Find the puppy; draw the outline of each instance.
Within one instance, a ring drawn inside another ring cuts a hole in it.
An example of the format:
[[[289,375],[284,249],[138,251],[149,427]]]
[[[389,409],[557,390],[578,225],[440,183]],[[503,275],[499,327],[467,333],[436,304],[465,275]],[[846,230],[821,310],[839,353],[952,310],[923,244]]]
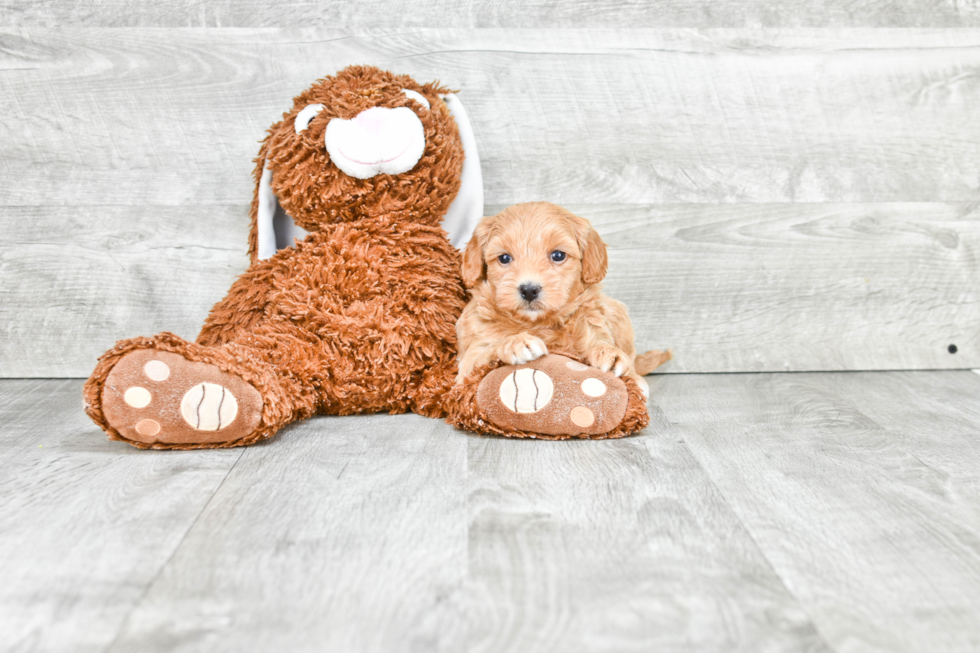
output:
[[[606,246],[588,221],[550,202],[517,204],[481,221],[463,253],[462,278],[472,296],[457,323],[459,382],[479,367],[497,360],[511,364],[523,364],[547,354],[550,348],[578,354],[593,367],[632,377],[647,396],[649,387],[642,377],[670,358],[670,352],[650,351],[637,358],[634,343],[634,333],[625,304],[601,294],[599,282],[604,278],[608,264]]]

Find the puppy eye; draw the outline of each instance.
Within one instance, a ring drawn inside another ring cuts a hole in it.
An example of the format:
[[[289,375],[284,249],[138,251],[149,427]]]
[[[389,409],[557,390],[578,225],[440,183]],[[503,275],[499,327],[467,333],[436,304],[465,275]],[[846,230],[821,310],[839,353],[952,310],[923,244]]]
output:
[[[299,134],[306,130],[311,122],[322,109],[323,111],[324,105],[320,104],[311,104],[302,109],[296,117],[294,124],[295,132]]]
[[[497,258],[500,264],[505,265],[509,264],[512,260],[512,257],[508,254],[500,254]]]
[[[550,259],[554,262],[558,263],[563,262],[566,258],[566,253],[559,250],[554,250],[550,255]]]

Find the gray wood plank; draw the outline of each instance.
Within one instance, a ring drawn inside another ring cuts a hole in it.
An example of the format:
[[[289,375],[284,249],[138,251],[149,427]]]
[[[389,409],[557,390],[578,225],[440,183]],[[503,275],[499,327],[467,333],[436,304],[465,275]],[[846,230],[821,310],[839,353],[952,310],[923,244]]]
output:
[[[377,415],[339,418],[319,417],[294,426],[265,444],[249,448],[186,537],[181,547],[127,619],[124,632],[108,651],[380,651],[456,651],[465,632],[462,594],[466,570],[466,436],[441,422],[412,415]]]
[[[0,376],[86,376],[100,353],[116,339],[168,329],[193,338],[208,308],[244,267],[244,209],[251,197],[251,160],[264,130],[312,79],[354,61],[373,63],[459,87],[477,127],[491,205],[544,198],[567,205],[596,221],[614,249],[608,290],[631,306],[644,347],[672,347],[678,355],[665,372],[968,367],[980,364],[977,300],[978,123],[971,118],[977,88],[969,68],[980,63],[980,30],[832,30],[461,30],[89,29],[8,31],[0,49],[0,216],[5,234],[0,253]]]
[[[976,144],[980,129],[971,118],[978,87],[969,71],[980,63],[980,31],[974,30],[641,30],[380,30],[361,34],[336,30],[165,29],[30,30],[6,34],[0,65],[0,177],[5,205],[238,203],[251,196],[249,170],[264,130],[312,80],[354,62],[375,64],[461,88],[481,148],[488,201],[502,204],[545,198],[564,203],[970,201],[980,198]]]
[[[469,567],[470,639],[462,651],[828,651],[805,613],[783,585],[668,422],[656,414],[643,437],[611,442],[548,442],[471,438],[469,445],[469,501],[470,523]]]
[[[150,207],[116,206],[86,207],[18,207],[5,210],[9,222],[0,254],[0,375],[11,377],[89,376],[99,355],[119,339],[169,330],[189,339],[195,338],[211,306],[225,295],[234,278],[247,268],[247,204],[234,206]]]
[[[910,374],[662,376],[651,385],[654,399],[683,435],[684,440],[826,641],[836,650],[917,651],[975,651],[980,643],[980,503],[978,491],[979,448],[962,445],[971,429],[974,439],[980,420],[969,426],[963,416],[978,414],[977,379],[967,372],[931,373]],[[944,410],[940,402],[918,400],[919,394],[952,382],[963,388]],[[900,419],[883,424],[874,419],[889,414],[919,416],[906,426]],[[954,456],[964,456],[962,463],[951,463]]]
[[[201,511],[241,455],[241,451],[175,452],[140,452],[124,444],[108,441],[82,412],[80,381],[22,381],[0,380],[0,579],[0,650],[13,652],[58,651],[104,651],[117,635],[125,617],[170,558]]]
[[[980,216],[974,204],[901,203],[897,204],[839,204],[608,206],[568,205],[592,221],[612,249],[606,292],[628,304],[640,349],[672,347],[675,357],[662,372],[958,368],[980,365],[977,264],[980,259]],[[193,339],[211,305],[223,296],[235,275],[245,270],[246,205],[198,207],[20,207],[6,209],[10,220],[0,272],[0,376],[88,376],[97,357],[117,339],[169,330]]]
[[[828,376],[826,380],[836,392],[854,399],[861,411],[889,430],[889,442],[907,452],[937,473],[955,478],[958,483],[974,484],[973,496],[980,496],[980,376],[966,372],[938,375],[922,372],[907,372],[899,374],[880,375],[869,373]],[[971,504],[974,511],[969,520],[972,525],[980,524],[980,502]]]
[[[300,0],[283,5],[237,0],[171,0],[165,3],[148,3],[137,0],[4,0],[4,18],[9,25],[58,27],[69,23],[90,26],[201,27],[333,27],[340,24],[349,27],[663,27],[771,27],[824,26],[959,27],[980,25],[977,4],[969,2],[926,2],[907,0],[808,3],[795,1],[741,0],[721,3],[702,0],[664,0],[638,3],[619,0],[528,0],[523,2],[422,0],[393,3],[380,0],[362,0],[356,3]]]
[[[980,644],[975,616],[980,608],[980,377],[969,372],[661,376],[653,379],[653,423],[642,436],[614,442],[536,442],[472,437],[416,415],[317,418],[292,427],[265,444],[238,451],[146,452],[108,441],[80,414],[79,381],[0,381],[0,649],[14,651],[468,650],[971,651]]]
[[[569,207],[593,221],[612,250],[605,292],[628,304],[639,350],[673,348],[674,358],[662,372],[702,372],[907,369],[965,368],[980,365],[980,216],[976,204],[857,204],[705,205]]]

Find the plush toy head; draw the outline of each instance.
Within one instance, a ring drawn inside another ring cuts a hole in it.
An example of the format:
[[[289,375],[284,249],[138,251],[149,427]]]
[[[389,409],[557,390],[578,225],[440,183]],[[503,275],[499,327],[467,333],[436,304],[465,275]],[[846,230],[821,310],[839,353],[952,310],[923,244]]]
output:
[[[482,213],[482,181],[471,130],[465,112],[450,92],[436,83],[421,85],[409,77],[366,66],[352,66],[319,81],[295,99],[293,107],[269,131],[256,162],[256,186],[251,215],[250,252],[253,262],[292,244],[292,239],[334,223],[373,219],[437,225],[445,219],[444,226],[452,232],[456,222],[475,223]],[[463,216],[446,216],[451,204],[459,204],[460,179],[465,187]]]

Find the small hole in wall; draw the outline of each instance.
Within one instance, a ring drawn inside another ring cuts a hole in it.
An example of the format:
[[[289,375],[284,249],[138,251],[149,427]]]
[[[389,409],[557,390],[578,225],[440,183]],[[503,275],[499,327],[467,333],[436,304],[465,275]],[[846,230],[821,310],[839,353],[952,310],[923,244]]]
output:
[[[951,343],[948,347],[948,351],[951,355],[957,353],[958,349],[956,345]]]

